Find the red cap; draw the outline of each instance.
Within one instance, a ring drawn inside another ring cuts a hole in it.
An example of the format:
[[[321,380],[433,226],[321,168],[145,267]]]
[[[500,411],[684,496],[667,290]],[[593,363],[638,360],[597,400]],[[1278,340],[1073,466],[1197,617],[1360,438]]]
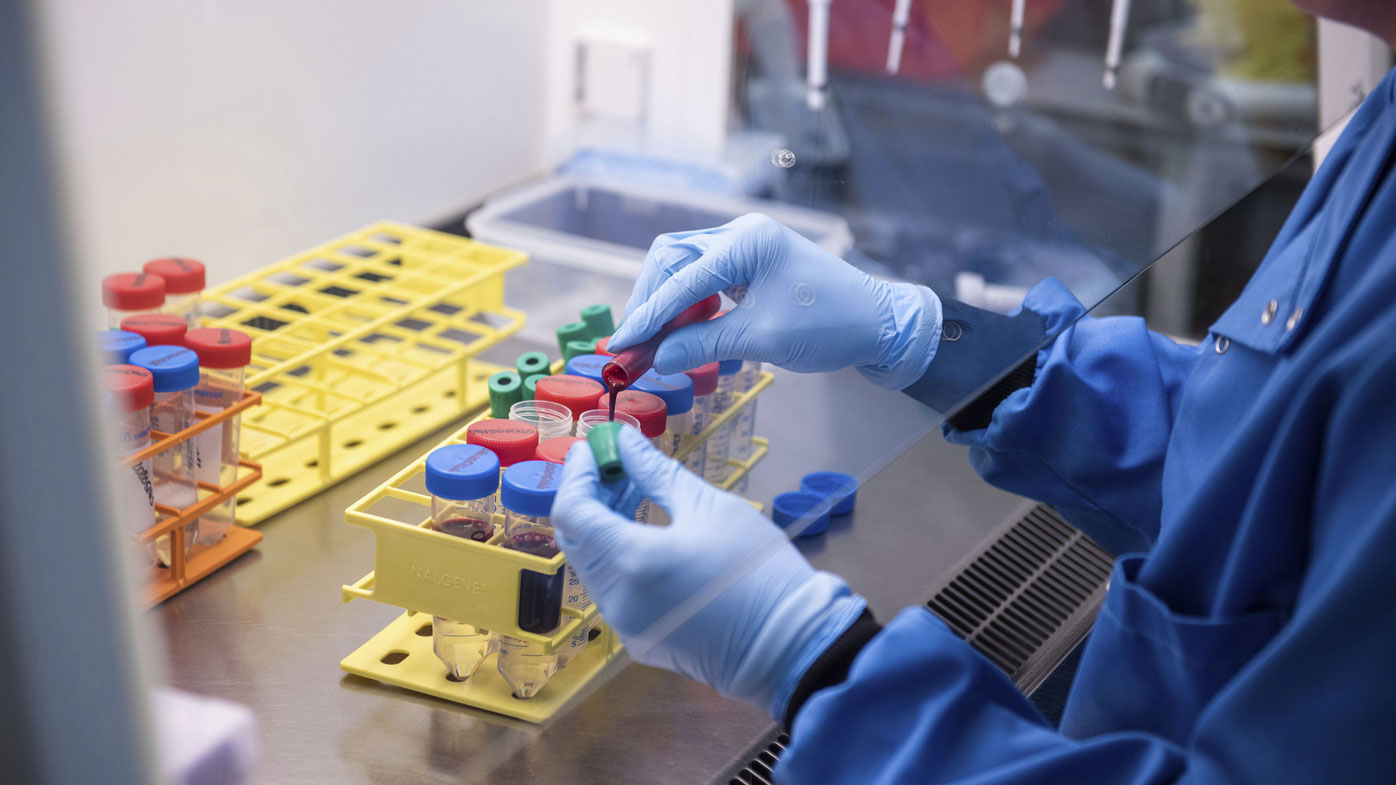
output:
[[[584,412],[598,408],[599,401],[606,391],[600,383],[588,378],[569,375],[554,375],[536,381],[534,400],[554,402],[567,407],[575,420]]]
[[[617,395],[616,411],[632,415],[639,423],[642,434],[647,438],[654,438],[663,434],[667,428],[667,405],[663,399],[653,394],[635,390],[626,390]]]
[[[597,340],[595,346],[595,354],[597,354],[609,357],[614,357],[617,355],[607,349],[610,337],[610,335]]]
[[[504,419],[484,419],[467,426],[467,443],[481,446],[493,451],[499,460],[501,467],[507,467],[523,461],[533,460],[538,446],[539,435],[537,429],[528,423]]]
[[[536,459],[558,464],[564,463],[566,456],[573,444],[586,441],[585,437],[572,437],[558,437],[546,440],[540,443],[536,451]]]
[[[157,275],[165,280],[166,292],[170,294],[188,294],[201,291],[205,287],[206,275],[203,263],[191,259],[174,257],[153,260],[143,265],[143,271],[147,273]]]
[[[153,376],[150,372],[137,366],[121,364],[106,366],[103,370],[103,385],[111,394],[115,405],[124,413],[135,412],[150,406],[153,402],[154,392]]]
[[[712,394],[717,388],[719,372],[719,364],[715,362],[684,372],[693,382],[695,396],[703,396]]]
[[[129,311],[149,310],[158,308],[164,304],[166,288],[164,279],[158,275],[142,273],[120,273],[105,277],[102,282],[102,299],[105,306],[114,310]]]
[[[137,334],[145,338],[148,346],[158,346],[165,345],[182,346],[184,337],[187,330],[187,324],[184,318],[171,314],[139,314],[124,318],[120,323],[120,329]]]
[[[184,337],[184,345],[198,355],[199,363],[202,367],[225,369],[246,367],[251,361],[252,339],[248,335],[240,331],[226,328],[196,328],[187,332]]]

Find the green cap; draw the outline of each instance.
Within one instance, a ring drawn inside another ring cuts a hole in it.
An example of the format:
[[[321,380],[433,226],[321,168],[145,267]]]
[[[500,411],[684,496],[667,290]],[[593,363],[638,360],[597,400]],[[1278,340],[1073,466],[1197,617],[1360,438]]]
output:
[[[519,377],[526,380],[530,376],[537,374],[549,374],[551,364],[548,357],[545,353],[537,351],[522,353],[516,360],[516,367]]]
[[[563,354],[564,364],[577,356],[591,354],[595,353],[595,339],[579,340],[568,341],[565,347]]]
[[[536,385],[541,380],[547,378],[548,374],[534,374],[526,378],[523,383],[523,400],[535,400]]]
[[[594,339],[611,336],[614,332],[615,328],[610,308],[607,304],[595,304],[582,309],[580,313],[582,320],[588,327],[588,336]]]
[[[586,438],[596,461],[600,479],[604,483],[612,483],[625,479],[626,473],[621,460],[618,439],[623,424],[611,421],[596,425],[587,433]]]
[[[577,321],[563,325],[557,329],[556,333],[560,352],[565,353],[567,342],[575,340],[584,340],[589,337],[589,329],[586,323],[581,321]]]
[[[521,377],[515,371],[501,371],[490,376],[488,380],[488,388],[491,416],[497,419],[508,419],[511,406],[515,403],[523,400],[523,389]]]

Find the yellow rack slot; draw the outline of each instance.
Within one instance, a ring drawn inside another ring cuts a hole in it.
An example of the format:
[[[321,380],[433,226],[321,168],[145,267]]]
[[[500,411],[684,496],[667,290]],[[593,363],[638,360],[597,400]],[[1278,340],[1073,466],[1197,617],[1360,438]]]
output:
[[[204,324],[241,330],[253,336],[253,359],[246,385],[263,395],[263,407],[243,417],[243,454],[264,466],[265,482],[238,498],[238,520],[253,524],[339,481],[444,424],[481,408],[486,402],[485,378],[496,368],[471,363],[471,358],[523,327],[524,313],[503,305],[504,274],[527,260],[522,252],[485,245],[461,237],[390,222],[377,223],[205,292]]]

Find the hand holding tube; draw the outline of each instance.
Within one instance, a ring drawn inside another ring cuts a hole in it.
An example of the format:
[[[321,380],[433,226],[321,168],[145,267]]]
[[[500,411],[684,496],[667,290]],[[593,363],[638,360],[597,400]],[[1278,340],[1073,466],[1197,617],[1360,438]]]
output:
[[[613,352],[656,337],[662,326],[699,301],[725,290],[740,306],[719,318],[681,328],[661,339],[653,363],[660,372],[678,372],[719,360],[740,359],[768,362],[796,372],[830,371],[851,365],[879,385],[899,390],[922,376],[934,355],[940,335],[940,300],[926,287],[876,280],[767,216],[752,214],[713,229],[670,234],[657,238],[647,257],[628,306],[628,317],[608,343]]]

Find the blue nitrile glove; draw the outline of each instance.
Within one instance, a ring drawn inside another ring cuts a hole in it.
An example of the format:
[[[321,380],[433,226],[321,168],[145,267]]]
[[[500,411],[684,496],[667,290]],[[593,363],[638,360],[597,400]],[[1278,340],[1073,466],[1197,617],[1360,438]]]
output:
[[[663,454],[633,428],[621,428],[619,441],[622,460],[633,488],[668,511],[673,521],[668,527],[637,523],[614,512],[600,500],[611,496],[600,486],[595,461],[587,444],[579,443],[569,452],[551,516],[559,545],[584,582],[604,619],[619,635],[636,661],[669,669],[707,684],[726,695],[754,703],[779,718],[805,670],[860,616],[866,604],[837,576],[815,571],[790,543],[786,534],[737,496],[717,490]]]
[[[680,372],[718,360],[740,359],[767,362],[798,372],[830,371],[852,365],[878,385],[900,390],[920,378],[933,358],[940,337],[941,311],[939,298],[927,287],[876,280],[767,216],[752,213],[715,229],[660,235],[651,247],[627,307],[628,316],[607,345],[612,353],[647,339],[668,321],[703,298],[724,290],[739,306],[721,318],[677,330],[660,344],[654,363],[660,372]]]

